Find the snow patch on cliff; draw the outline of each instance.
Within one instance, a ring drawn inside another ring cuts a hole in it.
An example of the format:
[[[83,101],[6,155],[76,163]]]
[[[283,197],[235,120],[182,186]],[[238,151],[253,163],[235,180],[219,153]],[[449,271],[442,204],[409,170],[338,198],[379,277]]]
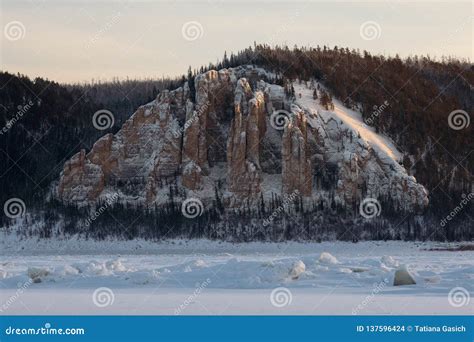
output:
[[[296,98],[296,103],[306,110],[310,113],[319,113],[326,123],[331,118],[340,120],[348,127],[360,135],[361,139],[369,144],[378,152],[379,156],[384,159],[389,158],[398,164],[402,157],[402,153],[398,151],[392,141],[387,137],[381,134],[376,133],[374,128],[364,123],[361,113],[347,108],[337,99],[333,99],[334,107],[334,111],[327,111],[320,105],[318,100],[313,100],[313,91],[304,84],[298,84],[296,81],[293,85],[295,90]],[[317,127],[314,116],[307,114],[308,121],[312,127]],[[319,86],[323,89],[322,85]],[[301,93],[301,99],[299,96]]]

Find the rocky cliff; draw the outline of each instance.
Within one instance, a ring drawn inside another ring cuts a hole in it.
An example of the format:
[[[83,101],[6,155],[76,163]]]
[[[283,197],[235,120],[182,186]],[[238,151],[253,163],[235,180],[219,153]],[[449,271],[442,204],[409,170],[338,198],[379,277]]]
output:
[[[305,204],[310,206],[317,201],[331,198],[348,207],[367,197],[389,197],[396,208],[412,211],[423,209],[428,203],[426,190],[398,163],[396,149],[385,149],[387,139],[362,126],[352,125],[356,117],[344,118],[348,111],[341,104],[333,111],[325,111],[312,98],[313,87],[305,83],[295,84],[296,98],[288,97],[282,87],[275,84],[275,74],[249,65],[235,68],[209,71],[196,76],[194,83],[195,94],[193,102],[188,84],[175,90],[162,92],[155,100],[139,108],[126,122],[116,134],[107,134],[97,141],[89,152],[82,150],[65,163],[56,192],[58,198],[67,203],[80,206],[93,203],[112,193],[117,194],[121,202],[149,206],[159,205],[167,201],[169,184],[174,183],[186,197],[198,197],[207,205],[211,205],[217,193],[227,208],[236,208],[272,198],[297,193]]]

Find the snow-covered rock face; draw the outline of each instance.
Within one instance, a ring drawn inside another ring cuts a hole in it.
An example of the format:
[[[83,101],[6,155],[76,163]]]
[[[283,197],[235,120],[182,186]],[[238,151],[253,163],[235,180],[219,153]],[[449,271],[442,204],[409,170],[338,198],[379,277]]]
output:
[[[238,200],[254,199],[260,192],[261,172],[260,159],[261,141],[265,135],[266,127],[266,115],[264,94],[260,91],[253,93],[250,85],[246,79],[242,78],[238,82],[235,92],[234,107],[234,111],[235,115],[232,121],[227,142],[228,186],[231,193],[235,194],[234,200]]]
[[[76,203],[80,205],[96,200],[106,187],[119,190],[126,196],[141,196],[150,200],[153,198],[153,184],[160,179],[171,176],[178,171],[181,159],[181,136],[175,134],[179,129],[178,121],[170,111],[173,105],[179,108],[181,104],[178,96],[184,91],[180,88],[174,92],[162,95],[161,99],[141,107],[128,119],[116,135],[108,134],[99,139],[87,155],[83,149],[67,162],[62,173],[58,189],[58,194],[64,201]]]
[[[310,87],[304,84],[295,84],[297,110],[304,110],[308,123],[307,137],[309,141],[313,170],[335,170],[337,176],[336,193],[336,200],[343,204],[354,203],[365,197],[377,198],[390,198],[396,208],[411,211],[422,209],[428,205],[428,199],[427,192],[424,187],[416,182],[415,178],[407,174],[406,170],[400,164],[401,155],[388,138],[375,133],[371,127],[365,125],[360,114],[343,106],[339,101],[334,100],[335,110],[327,111],[313,99],[313,91]]]
[[[285,126],[282,141],[282,191],[287,194],[296,192],[309,197],[312,195],[312,177],[310,161],[308,157],[307,130],[307,124],[305,115],[300,111],[295,114],[291,119],[289,123]]]
[[[85,203],[93,201],[100,195],[104,188],[104,174],[101,167],[98,165],[93,163],[86,157],[85,150],[81,150],[65,163],[64,168],[61,174],[61,179],[58,188],[58,193],[61,199],[66,202],[77,203]]]
[[[335,196],[335,200],[350,207],[365,197],[390,198],[397,208],[414,211],[427,205],[427,191],[396,161],[400,154],[385,137],[377,134],[363,124],[357,113],[349,110],[336,101],[334,111],[324,111],[313,98],[313,90],[305,84],[294,84],[296,100],[288,99],[282,86],[271,84],[276,75],[252,66],[213,70],[195,76],[195,102],[187,85],[172,91],[164,91],[153,101],[141,107],[130,117],[116,134],[107,134],[97,141],[89,153],[82,150],[65,163],[57,189],[57,196],[64,202],[79,205],[92,204],[112,192],[118,196],[120,202],[147,205],[162,204],[168,200],[168,184],[175,181],[180,190],[175,200],[180,201],[179,196],[197,197],[210,204],[217,194],[228,207],[237,207],[278,196],[293,194],[304,197],[304,203],[315,203],[331,192],[321,186],[320,176],[329,174]],[[271,114],[284,109],[291,111],[288,124],[281,130],[271,124]]]

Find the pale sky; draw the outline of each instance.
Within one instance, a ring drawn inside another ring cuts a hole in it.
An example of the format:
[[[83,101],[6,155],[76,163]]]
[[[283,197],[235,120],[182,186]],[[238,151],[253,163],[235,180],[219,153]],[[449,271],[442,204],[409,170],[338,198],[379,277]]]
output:
[[[105,0],[99,1],[1,0],[0,24],[2,28],[0,70],[23,73],[31,77],[41,76],[60,82],[80,82],[95,79],[159,77],[163,75],[176,76],[185,73],[190,64],[194,69],[221,58],[225,50],[235,52],[256,42],[261,43],[296,45],[336,45],[390,55],[398,53],[403,57],[415,54],[428,54],[433,57],[452,56],[473,60],[473,3],[469,1],[462,2],[394,1],[351,2],[331,1],[240,1],[218,0],[188,1],[155,1]]]

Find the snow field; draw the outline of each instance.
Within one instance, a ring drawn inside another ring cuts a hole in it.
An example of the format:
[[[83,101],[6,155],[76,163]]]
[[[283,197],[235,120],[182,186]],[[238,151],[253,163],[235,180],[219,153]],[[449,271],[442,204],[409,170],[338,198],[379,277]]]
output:
[[[82,241],[84,255],[77,250],[64,251],[62,255],[47,255],[40,245],[37,251],[21,249],[0,258],[0,309],[9,314],[43,313],[72,314],[81,313],[116,314],[134,312],[138,314],[249,314],[463,314],[474,313],[472,300],[466,301],[460,306],[452,305],[448,298],[451,290],[461,287],[469,294],[473,292],[474,264],[471,252],[427,251],[435,245],[409,242],[364,242],[355,244],[342,242],[270,244],[266,243],[234,244],[205,241],[152,243],[135,241],[98,243]],[[406,268],[416,281],[415,285],[393,286],[395,271]],[[109,288],[113,302],[103,307],[94,304],[94,289]],[[284,306],[272,305],[272,291],[278,288],[286,289]],[[122,254],[117,252],[127,248],[135,253]],[[21,287],[22,293],[16,296]],[[133,249],[139,245],[141,250]]]

